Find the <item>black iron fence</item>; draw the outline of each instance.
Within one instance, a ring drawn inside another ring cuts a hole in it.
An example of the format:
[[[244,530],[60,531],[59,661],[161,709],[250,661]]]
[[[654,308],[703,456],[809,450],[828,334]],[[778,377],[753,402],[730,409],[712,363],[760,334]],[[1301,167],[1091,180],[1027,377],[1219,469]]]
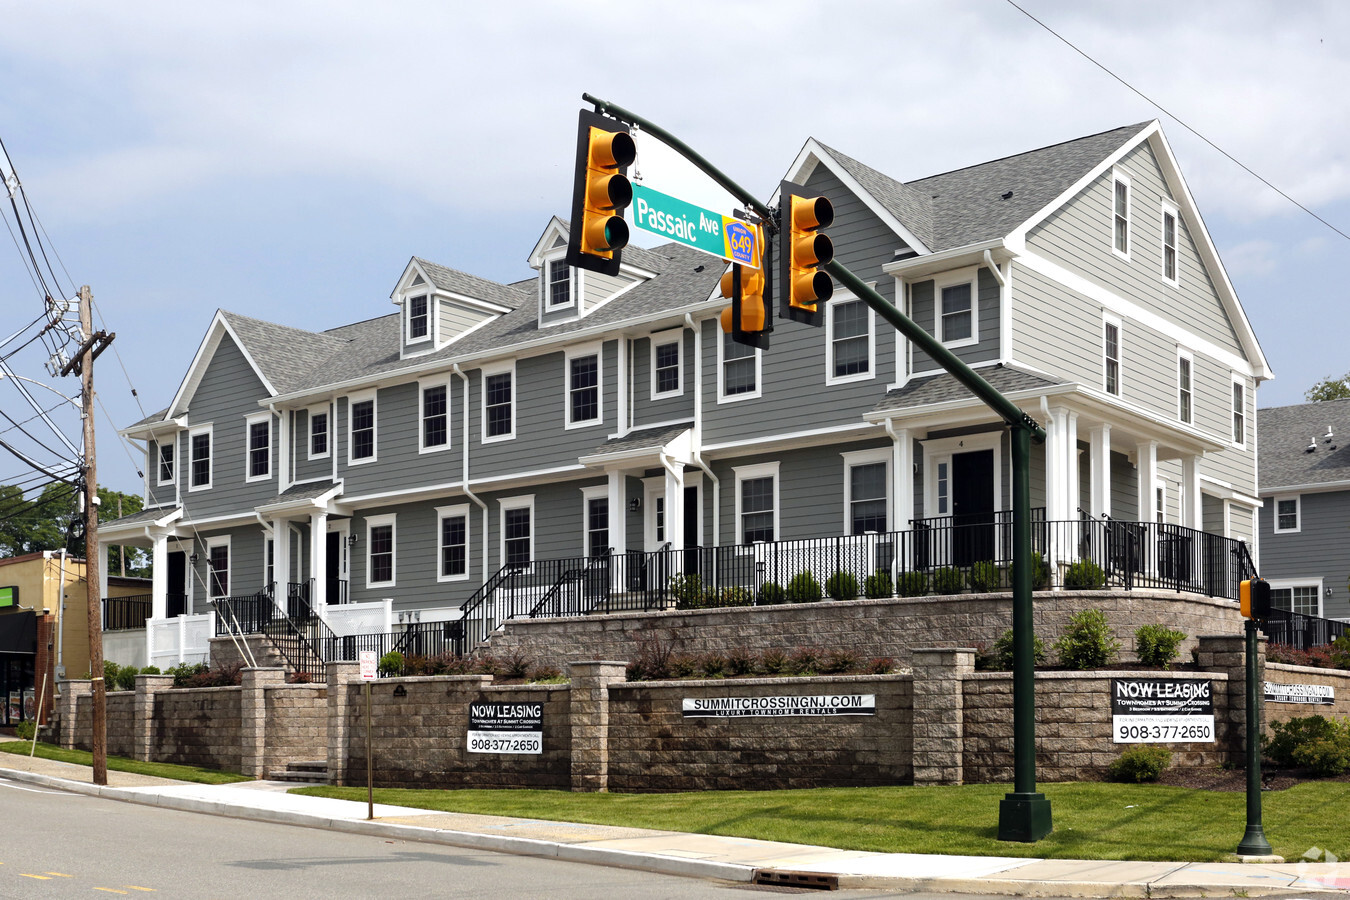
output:
[[[1305,651],[1317,646],[1327,645],[1339,638],[1350,634],[1350,623],[1327,619],[1278,608],[1273,608],[1262,629],[1266,635],[1270,644],[1283,644]]]
[[[325,661],[357,661],[362,651],[374,651],[380,659],[390,652],[399,652],[406,658],[418,656],[431,657],[446,654],[462,656],[465,650],[462,622],[413,622],[397,625],[393,632],[341,636],[333,634],[326,626],[321,627],[323,634],[316,643],[316,649]]]
[[[217,612],[215,632],[218,636],[231,634],[242,635],[263,633],[264,627],[279,616],[271,590],[264,590],[251,594],[211,598]]]
[[[112,631],[142,629],[152,613],[152,594],[118,597],[106,597],[103,603],[103,631]]]

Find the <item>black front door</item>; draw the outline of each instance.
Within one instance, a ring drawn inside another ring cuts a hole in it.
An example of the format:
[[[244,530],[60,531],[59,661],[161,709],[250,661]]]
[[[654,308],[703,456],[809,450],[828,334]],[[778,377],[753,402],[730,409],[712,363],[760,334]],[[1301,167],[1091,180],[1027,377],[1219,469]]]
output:
[[[698,574],[700,570],[701,520],[701,511],[699,507],[699,489],[696,485],[684,488],[684,509],[683,538],[685,549],[684,572],[690,574]]]
[[[346,585],[342,578],[342,535],[337,532],[329,532],[326,536],[326,601],[330,604],[338,604],[347,602]]]
[[[975,562],[993,559],[995,542],[994,515],[994,455],[992,450],[953,454],[952,461],[953,563],[959,566],[968,566]]]
[[[167,553],[166,600],[165,617],[173,618],[183,615],[185,610],[187,575],[187,563],[185,551],[171,551]]]

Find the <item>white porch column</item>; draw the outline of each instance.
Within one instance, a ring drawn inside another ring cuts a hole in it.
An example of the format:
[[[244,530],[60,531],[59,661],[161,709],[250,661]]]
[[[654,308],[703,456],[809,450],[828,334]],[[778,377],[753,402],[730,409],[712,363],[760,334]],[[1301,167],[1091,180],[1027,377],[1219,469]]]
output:
[[[895,522],[888,523],[890,530],[912,532],[912,522],[916,514],[914,501],[915,485],[913,440],[911,430],[906,427],[892,430],[893,445],[892,452],[892,491]],[[901,553],[897,554],[896,563],[904,570],[909,570],[913,564],[913,543],[911,539],[903,542]]]
[[[1153,523],[1157,521],[1157,507],[1155,485],[1157,474],[1157,443],[1152,441],[1139,442],[1136,449],[1137,459],[1136,466],[1137,472],[1138,522]]]
[[[327,602],[326,593],[326,575],[327,567],[326,556],[327,512],[317,512],[310,515],[310,540],[311,546],[310,557],[311,561],[310,574],[312,583],[311,596],[311,606],[317,611],[325,607]]]
[[[159,619],[165,618],[167,614],[167,536],[160,534],[152,538],[151,558],[152,566],[152,618]]]
[[[1079,516],[1078,510],[1081,505],[1081,494],[1078,440],[1078,412],[1066,411],[1064,415],[1065,491],[1064,511],[1066,519],[1076,520]]]
[[[627,552],[626,541],[626,502],[626,480],[622,470],[610,469],[607,473],[608,537],[615,557],[621,557]]]
[[[665,502],[666,538],[672,550],[684,550],[684,493],[685,481],[682,463],[671,461],[665,471]]]
[[[290,542],[289,519],[275,517],[272,521],[274,557],[273,562],[273,577],[275,585],[275,594],[280,604],[287,605],[290,576]]]
[[[1110,437],[1110,425],[1104,423],[1090,430],[1090,491],[1089,512],[1094,519],[1099,519],[1104,515],[1110,515],[1111,506]]]
[[[1182,458],[1182,492],[1181,525],[1197,530],[1202,529],[1202,500],[1200,486],[1200,459],[1199,455],[1190,455]]]

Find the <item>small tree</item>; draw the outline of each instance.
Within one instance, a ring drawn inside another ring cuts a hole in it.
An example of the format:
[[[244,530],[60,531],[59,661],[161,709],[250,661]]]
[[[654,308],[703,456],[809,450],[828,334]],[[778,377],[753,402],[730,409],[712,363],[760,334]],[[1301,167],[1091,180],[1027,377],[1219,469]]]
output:
[[[1328,376],[1315,384],[1305,393],[1305,400],[1316,402],[1344,399],[1350,398],[1350,373],[1339,377]]]

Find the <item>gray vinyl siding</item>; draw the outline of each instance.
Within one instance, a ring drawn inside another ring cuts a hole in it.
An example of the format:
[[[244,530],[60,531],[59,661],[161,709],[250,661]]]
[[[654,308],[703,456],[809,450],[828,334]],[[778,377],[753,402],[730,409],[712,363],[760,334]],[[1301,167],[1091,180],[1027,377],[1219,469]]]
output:
[[[300,482],[331,478],[333,471],[333,458],[335,439],[335,431],[332,412],[329,416],[329,455],[312,460],[309,459],[310,423],[308,410],[296,410],[294,414],[294,425],[292,431],[292,481]]]
[[[350,559],[350,597],[353,602],[369,602],[388,598],[394,600],[397,608],[434,608],[459,606],[479,588],[483,579],[482,550],[482,511],[466,497],[458,495],[411,503],[368,508],[356,514],[352,523],[352,533],[359,537]],[[467,551],[469,578],[463,581],[439,582],[439,522],[437,507],[467,506]],[[368,585],[369,530],[370,519],[394,514],[395,581],[393,585]]]
[[[449,373],[425,379],[424,384],[443,384],[447,387],[449,444],[447,449],[420,453],[421,411],[421,395],[418,381],[379,389],[376,393],[376,458],[375,462],[353,465],[349,463],[346,446],[350,439],[350,421],[344,404],[339,428],[345,438],[337,470],[345,482],[343,497],[359,497],[433,485],[458,485],[462,479],[462,407],[464,392],[459,378]]]
[[[1139,508],[1137,491],[1138,479],[1137,469],[1124,454],[1115,451],[1111,452],[1111,518],[1137,522]]]
[[[272,418],[271,478],[246,484],[246,417],[264,412],[257,402],[269,394],[233,340],[222,339],[189,401],[189,428],[210,423],[212,427],[212,488],[205,490],[189,491],[185,479],[182,495],[188,518],[194,520],[223,515],[244,513],[274,497],[278,491],[277,470],[278,419]],[[190,466],[186,430],[179,441],[178,458],[184,466]]]
[[[1131,182],[1130,259],[1123,259],[1112,250],[1114,172],[1106,171],[1028,234],[1027,245],[1031,250],[1188,330],[1205,335],[1210,341],[1239,354],[1243,352],[1232,323],[1200,259],[1183,219],[1178,222],[1178,259],[1179,289],[1161,278],[1161,199],[1174,199],[1164,183],[1151,148],[1145,143],[1126,156],[1116,167],[1129,176]]]
[[[228,535],[230,542],[229,596],[242,596],[256,593],[265,588],[265,545],[266,535],[259,524],[226,529],[199,531],[191,546],[198,559],[195,565],[189,562],[193,611],[199,613],[211,610],[207,600],[209,593],[207,539]]]
[[[442,345],[452,341],[470,329],[492,318],[493,314],[458,304],[448,299],[439,298],[435,306],[438,330],[437,337]]]
[[[978,343],[951,349],[955,356],[970,365],[998,360],[1000,356],[1001,319],[1000,314],[1000,284],[986,267],[979,267],[977,275],[975,306]],[[911,318],[932,335],[936,335],[938,310],[935,286],[937,281],[931,279],[914,283],[911,287]],[[912,352],[912,371],[918,373],[940,372],[940,367],[924,352],[916,347]],[[892,330],[886,325],[888,333]]]
[[[1103,320],[1100,306],[1081,297],[1068,289],[1014,262],[1012,282],[1013,353],[1015,361],[1034,369],[1053,373],[1099,390],[1103,388],[1102,334]]]
[[[622,276],[609,276],[601,273],[585,270],[580,270],[581,285],[582,315],[587,313],[622,289],[634,283],[632,277]]]
[[[1350,523],[1350,490],[1299,494],[1300,528],[1299,532],[1275,534],[1273,528],[1276,513],[1275,496],[1292,496],[1287,494],[1263,494],[1265,505],[1259,512],[1260,546],[1259,573],[1266,580],[1305,579],[1310,582],[1321,578],[1323,588],[1332,588],[1332,597],[1322,597],[1323,616],[1329,618],[1350,618],[1350,605],[1347,601],[1347,582],[1350,578],[1350,542],[1346,538]]]
[[[633,341],[631,355],[631,379],[629,390],[633,413],[632,427],[641,428],[650,424],[680,421],[694,418],[694,340],[693,333],[683,329],[677,332],[667,332],[652,338],[640,338]],[[682,379],[682,393],[677,396],[652,401],[652,350],[653,340],[665,345],[677,337],[681,343]]]
[[[175,435],[166,441],[173,444],[175,453],[173,472],[174,480],[161,486],[158,482],[159,468],[159,442],[152,439],[147,442],[145,470],[145,506],[167,505],[175,502],[177,495],[177,487],[183,477],[179,456],[179,441]]]

